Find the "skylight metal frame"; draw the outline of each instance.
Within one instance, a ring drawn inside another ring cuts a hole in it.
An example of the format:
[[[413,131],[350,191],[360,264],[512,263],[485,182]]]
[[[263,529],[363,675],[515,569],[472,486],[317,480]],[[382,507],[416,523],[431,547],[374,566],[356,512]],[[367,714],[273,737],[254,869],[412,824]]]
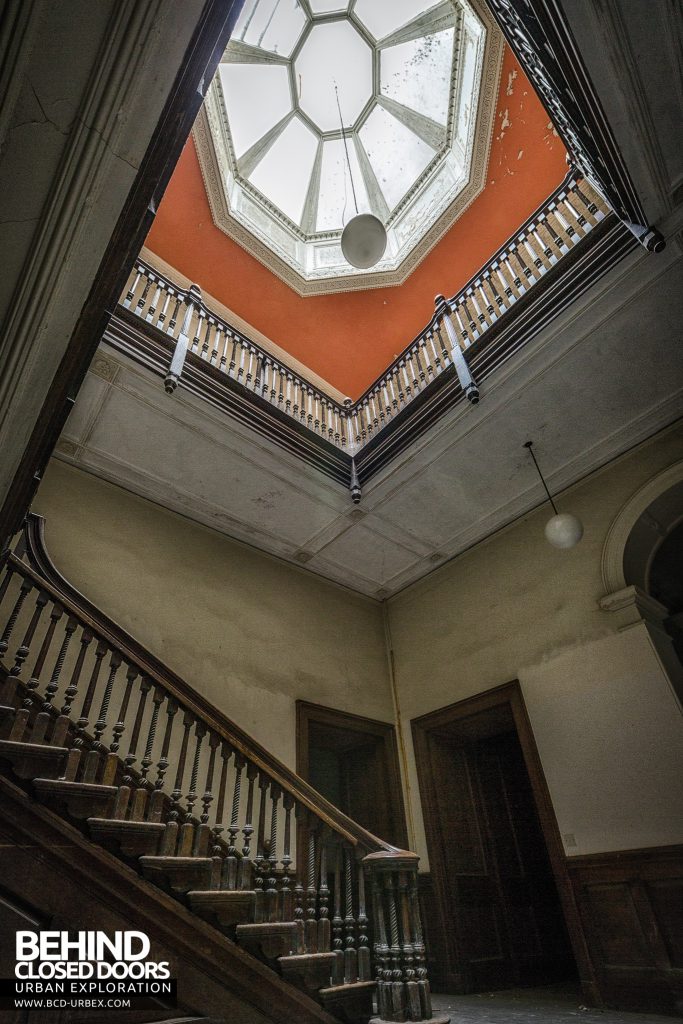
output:
[[[446,0],[377,41],[354,12],[355,2],[342,11],[312,14],[308,3],[299,2],[307,19],[288,57],[258,50],[259,58],[247,62],[286,66],[291,112],[276,125],[276,139],[295,116],[319,139],[299,225],[239,171],[223,89],[218,76],[212,85],[195,134],[202,169],[215,222],[302,295],[402,283],[447,228],[483,187],[503,48],[502,35],[478,0]],[[340,128],[322,132],[298,103],[295,64],[315,26],[350,22],[372,54],[372,93],[346,134],[353,142],[367,194],[388,228],[390,243],[388,255],[375,272],[361,274],[335,260],[327,270],[324,255],[314,255],[338,245],[343,228],[315,231],[320,193],[320,174],[324,142],[343,139]],[[453,27],[453,34],[446,122],[445,126],[401,104],[381,94],[381,53],[391,46]],[[434,149],[437,139],[428,132],[441,133],[443,142],[398,202],[391,209],[377,181],[359,133],[376,106],[383,108]],[[477,71],[470,139],[464,154],[455,145],[466,18],[478,25]],[[435,203],[441,203],[426,229],[395,235],[392,229],[410,212],[420,193],[434,186],[438,180]],[[221,63],[230,63],[231,48],[238,55],[246,50],[253,56],[256,48],[232,40]],[[479,154],[474,172],[473,138],[475,122],[485,135],[477,140]],[[313,254],[306,263],[296,255],[306,248]],[[274,238],[265,226],[267,218],[274,224]],[[225,199],[219,198],[217,184],[222,180]],[[233,200],[241,194],[245,197],[242,207]],[[247,212],[253,209],[258,223]],[[481,116],[482,99],[486,116]]]

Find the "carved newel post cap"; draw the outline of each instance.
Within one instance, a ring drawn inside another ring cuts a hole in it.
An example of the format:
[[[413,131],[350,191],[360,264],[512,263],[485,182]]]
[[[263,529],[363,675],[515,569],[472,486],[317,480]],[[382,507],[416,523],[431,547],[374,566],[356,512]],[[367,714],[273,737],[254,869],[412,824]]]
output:
[[[189,289],[188,293],[188,297],[195,301],[202,301],[202,294],[200,286],[195,283],[192,283]]]

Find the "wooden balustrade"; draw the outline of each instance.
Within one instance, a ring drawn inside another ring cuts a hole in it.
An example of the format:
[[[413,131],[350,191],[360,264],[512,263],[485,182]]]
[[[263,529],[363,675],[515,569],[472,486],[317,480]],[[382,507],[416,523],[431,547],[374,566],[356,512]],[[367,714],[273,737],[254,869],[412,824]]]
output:
[[[44,547],[42,519],[30,515],[23,545],[5,556],[0,577],[0,738],[29,759],[64,750],[62,778],[37,780],[38,791],[66,801],[75,817],[87,817],[91,835],[129,857],[141,856],[145,871],[187,894],[191,907],[224,927],[235,927],[248,904],[250,916],[245,929],[263,928],[256,937],[262,943],[280,941],[278,929],[288,927],[285,952],[329,954],[329,985],[334,999],[335,987],[372,985],[373,958],[381,1020],[420,1021],[432,1019],[416,896],[416,855],[393,848],[352,821],[253,740],[79,594],[55,570]],[[371,894],[372,912],[368,913],[366,893]]]
[[[188,353],[224,374],[251,393],[338,448],[353,454],[362,448],[445,372],[455,370],[464,395],[473,404],[479,401],[479,389],[470,372],[467,352],[473,345],[480,345],[489,330],[610,211],[601,196],[573,170],[563,183],[457,294],[449,299],[437,295],[434,316],[417,337],[356,402],[339,403],[315,387],[292,368],[288,368],[205,306],[198,284],[182,290],[141,260],[137,261],[120,304],[176,342],[165,380],[166,390],[172,394],[180,381]]]

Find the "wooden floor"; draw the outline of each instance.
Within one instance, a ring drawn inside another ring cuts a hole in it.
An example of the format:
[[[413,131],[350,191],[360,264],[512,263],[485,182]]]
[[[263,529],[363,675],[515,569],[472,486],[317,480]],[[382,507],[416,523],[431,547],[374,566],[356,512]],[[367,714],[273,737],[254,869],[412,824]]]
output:
[[[529,989],[461,996],[438,994],[433,995],[434,1010],[451,1011],[452,1024],[538,1024],[626,1024],[670,1024],[679,1018],[666,1017],[654,1014],[583,1009],[582,1001],[577,989],[555,986],[541,989]]]

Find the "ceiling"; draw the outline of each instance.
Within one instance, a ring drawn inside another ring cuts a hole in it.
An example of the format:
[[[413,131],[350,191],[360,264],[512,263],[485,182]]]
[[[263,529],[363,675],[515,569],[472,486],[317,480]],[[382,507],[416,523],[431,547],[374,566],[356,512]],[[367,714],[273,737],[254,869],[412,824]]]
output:
[[[360,506],[354,508],[347,490],[179,387],[170,400],[160,380],[103,345],[81,391],[57,448],[58,457],[208,526],[379,600],[391,595],[545,500],[543,490],[522,443],[531,437],[552,492],[561,491],[683,414],[683,361],[671,356],[679,312],[669,297],[680,292],[682,260],[679,241],[673,238],[662,255],[633,252],[484,382],[479,406],[462,402],[366,485]],[[586,537],[590,538],[591,522],[585,521]],[[571,508],[571,496],[560,503]]]
[[[566,174],[565,151],[545,112],[511,52],[505,48],[495,112],[495,128],[490,151],[486,187],[401,286],[333,294],[302,297],[214,224],[193,141],[187,144],[162,201],[146,243],[152,251],[341,392],[356,399],[432,318],[435,294],[453,295],[553,190]]]
[[[503,47],[502,34],[488,12],[474,0],[406,0],[388,5],[365,0],[308,6],[296,0],[247,0],[210,88],[194,136],[215,223],[303,296],[400,283],[484,187]],[[379,216],[387,231],[386,251],[371,269],[359,270],[346,262],[341,249],[341,231],[356,212]]]

